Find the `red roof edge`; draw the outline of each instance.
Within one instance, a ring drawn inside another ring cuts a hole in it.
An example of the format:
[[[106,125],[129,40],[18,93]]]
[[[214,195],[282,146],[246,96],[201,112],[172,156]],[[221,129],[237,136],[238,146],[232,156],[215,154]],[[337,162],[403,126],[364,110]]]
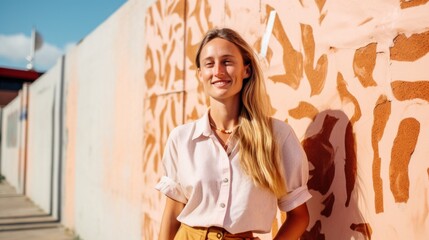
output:
[[[35,80],[43,74],[43,73],[32,70],[23,70],[7,68],[0,67],[0,78],[5,77],[10,78],[23,79],[21,80],[33,81]]]

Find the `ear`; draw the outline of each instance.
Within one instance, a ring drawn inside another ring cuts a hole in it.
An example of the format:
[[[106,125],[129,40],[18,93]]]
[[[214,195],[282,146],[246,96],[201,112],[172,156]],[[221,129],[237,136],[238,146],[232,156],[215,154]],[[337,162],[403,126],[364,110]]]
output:
[[[244,68],[244,75],[243,79],[245,79],[249,78],[251,73],[251,69],[250,64],[247,64]]]
[[[197,79],[201,81],[202,77],[202,73],[200,68],[197,68],[197,74],[199,79]]]

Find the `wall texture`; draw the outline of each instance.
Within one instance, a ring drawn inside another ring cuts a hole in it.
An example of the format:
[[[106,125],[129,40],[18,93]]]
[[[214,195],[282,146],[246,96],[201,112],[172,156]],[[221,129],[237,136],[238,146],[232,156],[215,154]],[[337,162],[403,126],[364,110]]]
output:
[[[168,132],[176,125],[195,119],[203,113],[207,100],[197,79],[193,62],[198,42],[209,28],[226,26],[235,29],[245,37],[259,54],[266,74],[268,90],[274,116],[291,124],[301,139],[311,164],[309,187],[313,196],[308,205],[311,213],[311,223],[302,239],[385,239],[422,239],[429,234],[429,163],[425,157],[429,152],[424,144],[429,142],[429,73],[427,69],[429,62],[429,4],[425,1],[259,1],[183,1],[158,1],[147,11],[146,26],[146,47],[145,82],[146,86],[144,164],[145,185],[152,186],[159,178],[147,178],[155,172],[162,174],[160,159]],[[144,199],[144,218],[150,218],[150,209],[162,209],[162,197]],[[158,226],[158,218],[145,223],[144,239],[151,239]],[[273,234],[285,216],[279,214],[278,221],[273,223]]]
[[[58,200],[60,179],[61,174],[59,150],[61,145],[59,135],[62,130],[60,125],[61,94],[62,83],[61,81],[63,61],[61,57],[54,66],[29,86],[29,92],[28,125],[27,132],[28,140],[26,170],[26,195],[47,213],[57,217],[58,213],[59,204]]]
[[[141,205],[143,190],[142,154],[143,150],[143,94],[144,34],[144,17],[148,2],[135,0],[127,2],[74,48],[67,53],[65,59],[65,116],[66,142],[64,170],[64,194],[63,223],[83,239],[88,240],[102,239],[107,240],[125,239],[134,240],[141,239],[142,232]]]
[[[28,93],[29,85],[25,83],[15,99],[2,109],[2,123],[1,162],[1,173],[6,179],[15,189],[19,194],[23,194],[26,192],[25,183],[26,178],[25,171],[27,160],[27,127],[28,123],[27,118],[28,114],[27,110],[28,104]]]
[[[23,140],[22,138],[25,134],[25,126],[26,119],[20,117],[24,111],[23,105],[26,100],[24,95],[28,86],[26,85],[24,89],[19,92],[17,97],[2,109],[2,127],[1,155],[1,173],[10,184],[16,189],[18,193],[23,193],[24,189],[24,176],[22,171],[24,162],[23,159],[21,143]]]

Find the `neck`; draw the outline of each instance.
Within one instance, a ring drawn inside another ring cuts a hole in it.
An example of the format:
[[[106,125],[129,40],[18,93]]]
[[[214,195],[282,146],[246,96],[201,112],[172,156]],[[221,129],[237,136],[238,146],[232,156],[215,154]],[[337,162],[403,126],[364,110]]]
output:
[[[210,101],[210,117],[214,125],[219,129],[230,130],[237,126],[238,125],[238,121],[239,113],[240,106],[238,101],[226,103],[217,101]]]

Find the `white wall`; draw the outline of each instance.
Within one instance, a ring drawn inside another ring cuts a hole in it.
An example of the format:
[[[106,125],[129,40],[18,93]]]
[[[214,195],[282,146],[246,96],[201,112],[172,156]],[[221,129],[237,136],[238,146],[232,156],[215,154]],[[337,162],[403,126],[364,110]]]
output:
[[[46,212],[52,214],[57,218],[58,206],[59,163],[60,157],[58,154],[59,144],[59,117],[61,84],[62,58],[57,61],[56,65],[30,85],[29,92],[28,127],[28,148],[26,190],[26,194],[39,206]]]
[[[25,194],[25,175],[26,155],[26,145],[27,113],[28,89],[29,85],[25,83],[16,98],[11,101],[8,105],[3,108],[2,115],[2,137],[0,157],[1,165],[1,173],[6,179],[15,189],[20,194]]]
[[[82,239],[98,240],[123,239],[136,240],[141,239],[142,225],[141,211],[142,179],[143,110],[144,48],[143,50],[146,1],[128,1],[115,13],[89,35],[66,55],[65,66],[66,118],[65,123],[67,140],[65,154],[64,224],[75,231]]]
[[[19,170],[20,162],[19,153],[20,133],[21,129],[19,123],[19,118],[21,111],[21,98],[19,94],[15,99],[11,101],[8,105],[4,107],[2,112],[3,118],[2,122],[1,163],[1,174],[5,177],[7,182],[11,184],[17,190],[22,188],[22,183],[20,177]]]
[[[3,109],[4,108],[0,107],[0,174],[2,173],[1,169],[2,155],[1,156],[2,150],[2,137],[3,139],[2,130],[3,126],[2,125],[3,121],[1,120],[3,120],[2,117]]]

